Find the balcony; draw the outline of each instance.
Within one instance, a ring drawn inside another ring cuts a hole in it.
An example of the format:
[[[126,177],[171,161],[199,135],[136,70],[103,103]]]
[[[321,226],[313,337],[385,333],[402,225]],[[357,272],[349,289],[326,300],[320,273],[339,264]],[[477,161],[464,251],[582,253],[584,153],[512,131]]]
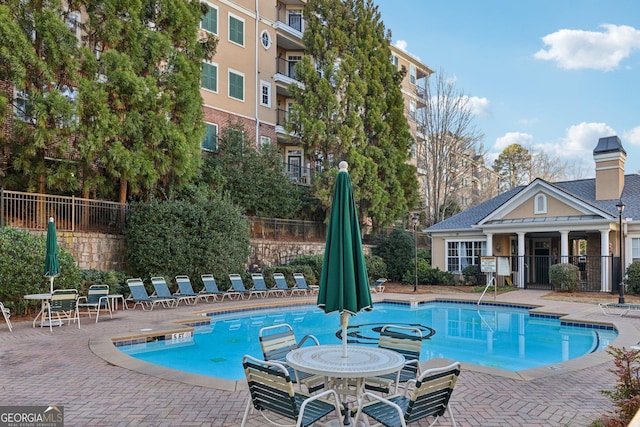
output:
[[[277,57],[276,72],[274,79],[276,83],[277,95],[287,96],[289,95],[288,86],[291,84],[296,84],[304,90],[304,85],[298,81],[295,71],[295,66],[299,60],[288,60],[282,57]]]
[[[284,171],[286,176],[294,182],[300,185],[309,186],[311,183],[311,179],[312,169],[299,165],[292,163],[284,163]]]
[[[277,36],[277,45],[288,50],[302,50],[304,46],[302,39],[304,28],[305,27],[301,9],[289,9],[278,7],[278,13],[277,20],[275,24],[275,28]]]

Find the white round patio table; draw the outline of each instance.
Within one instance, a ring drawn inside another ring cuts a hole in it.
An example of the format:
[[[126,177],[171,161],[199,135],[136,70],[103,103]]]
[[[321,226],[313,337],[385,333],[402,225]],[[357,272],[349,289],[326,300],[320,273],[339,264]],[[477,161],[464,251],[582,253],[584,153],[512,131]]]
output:
[[[286,357],[287,364],[297,370],[325,377],[325,383],[336,390],[345,403],[345,417],[344,424],[349,426],[348,405],[345,399],[347,395],[355,395],[357,400],[360,401],[364,388],[364,382],[366,378],[382,375],[399,371],[405,363],[405,359],[403,355],[394,351],[380,348],[355,345],[347,345],[347,357],[343,357],[343,345],[319,345],[303,347],[290,351]]]
[[[33,300],[41,300],[41,308],[39,312],[33,321],[32,327],[35,328],[37,320],[43,316],[47,301],[51,299],[52,294],[48,293],[44,293],[40,294],[28,294],[23,296],[24,299]],[[43,325],[41,321],[41,328]]]

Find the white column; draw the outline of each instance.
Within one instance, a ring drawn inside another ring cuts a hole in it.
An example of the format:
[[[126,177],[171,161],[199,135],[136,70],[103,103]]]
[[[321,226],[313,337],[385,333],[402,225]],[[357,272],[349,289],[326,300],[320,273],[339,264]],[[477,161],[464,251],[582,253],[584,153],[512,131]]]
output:
[[[561,237],[561,263],[568,263],[569,248],[568,245],[568,237],[569,231],[565,230],[561,230],[563,231],[560,231]]]
[[[493,234],[491,233],[485,233],[486,239],[486,256],[492,256],[493,254]]]
[[[609,228],[600,230],[601,236],[601,292],[611,292],[610,274],[611,275],[610,269],[609,254]]]
[[[517,287],[524,288],[525,280],[525,261],[524,257],[525,253],[525,232],[518,232],[518,276]]]

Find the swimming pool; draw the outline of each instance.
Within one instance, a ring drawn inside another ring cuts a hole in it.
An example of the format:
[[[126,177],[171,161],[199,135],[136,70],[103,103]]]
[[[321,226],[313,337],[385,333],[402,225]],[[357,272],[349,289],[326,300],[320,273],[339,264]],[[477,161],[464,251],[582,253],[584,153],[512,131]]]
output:
[[[447,301],[437,301],[412,305],[404,303],[376,303],[373,311],[359,314],[349,320],[348,339],[351,344],[377,345],[378,331],[384,324],[417,325],[423,330],[423,344],[421,360],[441,357],[484,366],[513,371],[518,371],[558,363],[604,349],[617,337],[616,329],[608,325],[562,322],[558,316],[529,313],[532,307],[483,304],[478,308],[475,303]],[[209,325],[196,327],[193,334],[185,333],[152,342],[129,345],[117,344],[119,349],[137,359],[175,369],[197,374],[232,380],[244,379],[241,360],[244,353],[262,357],[257,334],[260,328],[282,323],[290,323],[299,339],[306,334],[314,334],[322,344],[340,344],[339,316],[336,312],[328,315],[313,305],[306,305],[220,314],[212,314]]]

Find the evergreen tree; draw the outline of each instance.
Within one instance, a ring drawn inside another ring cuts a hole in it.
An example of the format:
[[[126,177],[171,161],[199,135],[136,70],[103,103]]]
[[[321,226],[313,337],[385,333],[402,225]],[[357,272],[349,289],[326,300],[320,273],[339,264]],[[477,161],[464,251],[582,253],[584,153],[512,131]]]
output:
[[[304,89],[292,84],[290,90],[295,101],[287,128],[298,136],[305,151],[315,156],[315,163],[323,172],[315,175],[314,192],[326,208],[329,204],[338,163],[345,159],[348,163],[360,216],[371,218],[374,228],[385,226],[398,219],[417,203],[417,184],[415,167],[407,164],[412,139],[404,113],[404,103],[400,87],[404,72],[396,70],[391,62],[390,37],[386,32],[377,8],[371,0],[309,0],[304,11],[306,26],[304,41],[307,55],[297,64],[296,74]]]
[[[524,185],[528,184],[531,178],[531,166],[532,156],[529,150],[518,144],[511,144],[505,148],[495,160],[493,166],[494,171],[501,176],[501,190],[505,191],[516,187],[520,185]]]
[[[0,77],[16,86],[19,96],[0,99],[0,106],[11,107],[16,113],[7,139],[1,141],[7,161],[4,167],[8,174],[19,177],[18,188],[43,192],[47,189],[66,192],[81,191],[83,196],[118,197],[123,203],[131,193],[144,197],[164,193],[189,181],[198,171],[201,162],[200,145],[205,130],[202,118],[202,102],[199,91],[201,62],[215,52],[216,38],[199,36],[199,23],[204,10],[199,0],[86,0],[4,0],[0,6]]]

